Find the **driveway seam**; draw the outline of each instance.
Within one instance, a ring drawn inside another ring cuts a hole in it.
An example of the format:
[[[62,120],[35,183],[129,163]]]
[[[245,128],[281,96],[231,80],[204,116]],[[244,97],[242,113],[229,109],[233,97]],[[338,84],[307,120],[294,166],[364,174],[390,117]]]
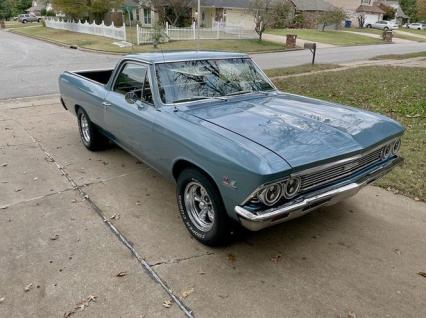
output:
[[[177,258],[169,260],[157,262],[156,263],[148,264],[152,267],[163,265],[174,264],[181,263],[179,262],[190,260],[197,258],[214,255],[216,254],[213,252],[207,252],[205,253],[191,256],[183,258]]]
[[[185,315],[187,317],[192,318],[194,317],[193,312],[170,288],[167,284],[155,271],[152,267],[138,252],[133,246],[131,242],[117,229],[105,215],[103,212],[82,188],[73,179],[65,170],[43,146],[41,142],[35,138],[23,127],[23,128],[32,139],[34,143],[36,143],[41,151],[55,164],[60,173],[64,176],[74,189],[78,191],[80,195],[98,215],[109,228],[113,234],[117,237],[136,259],[142,267],[153,280],[163,288],[163,289],[177,305]]]

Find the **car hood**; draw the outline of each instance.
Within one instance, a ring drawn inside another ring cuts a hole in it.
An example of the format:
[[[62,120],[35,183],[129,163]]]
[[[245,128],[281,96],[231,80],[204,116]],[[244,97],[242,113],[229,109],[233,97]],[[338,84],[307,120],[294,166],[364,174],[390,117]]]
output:
[[[402,133],[404,129],[400,124],[393,120],[384,116],[350,107],[290,94],[275,94],[270,96],[255,97],[231,101],[188,107],[187,113],[231,131],[267,148],[278,155],[294,168],[307,165],[314,162],[326,161],[337,157],[359,152]]]

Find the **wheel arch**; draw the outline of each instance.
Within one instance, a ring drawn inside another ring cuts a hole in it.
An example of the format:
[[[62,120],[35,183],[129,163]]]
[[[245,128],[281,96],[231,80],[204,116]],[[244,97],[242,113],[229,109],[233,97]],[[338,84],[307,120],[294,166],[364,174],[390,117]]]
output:
[[[215,185],[216,183],[214,179],[206,170],[190,161],[185,159],[178,159],[178,160],[174,162],[172,169],[172,175],[175,180],[177,180],[181,172],[189,168],[193,168],[198,170],[207,176]]]

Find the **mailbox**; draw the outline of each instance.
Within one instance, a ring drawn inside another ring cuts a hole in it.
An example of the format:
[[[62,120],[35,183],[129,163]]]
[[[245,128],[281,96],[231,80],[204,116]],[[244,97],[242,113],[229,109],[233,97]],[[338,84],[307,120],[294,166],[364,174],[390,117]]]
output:
[[[309,42],[304,44],[304,49],[309,49],[311,52],[313,56],[312,59],[312,66],[315,62],[315,61],[317,45],[316,43],[309,43]]]

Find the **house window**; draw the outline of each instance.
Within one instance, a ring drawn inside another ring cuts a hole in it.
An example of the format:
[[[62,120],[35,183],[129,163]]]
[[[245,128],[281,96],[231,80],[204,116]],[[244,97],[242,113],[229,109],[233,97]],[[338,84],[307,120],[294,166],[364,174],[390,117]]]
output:
[[[369,4],[367,5],[371,4],[371,0],[362,0],[362,2],[361,0],[362,4]]]
[[[150,25],[152,22],[151,13],[151,9],[149,8],[144,8],[144,24]]]

